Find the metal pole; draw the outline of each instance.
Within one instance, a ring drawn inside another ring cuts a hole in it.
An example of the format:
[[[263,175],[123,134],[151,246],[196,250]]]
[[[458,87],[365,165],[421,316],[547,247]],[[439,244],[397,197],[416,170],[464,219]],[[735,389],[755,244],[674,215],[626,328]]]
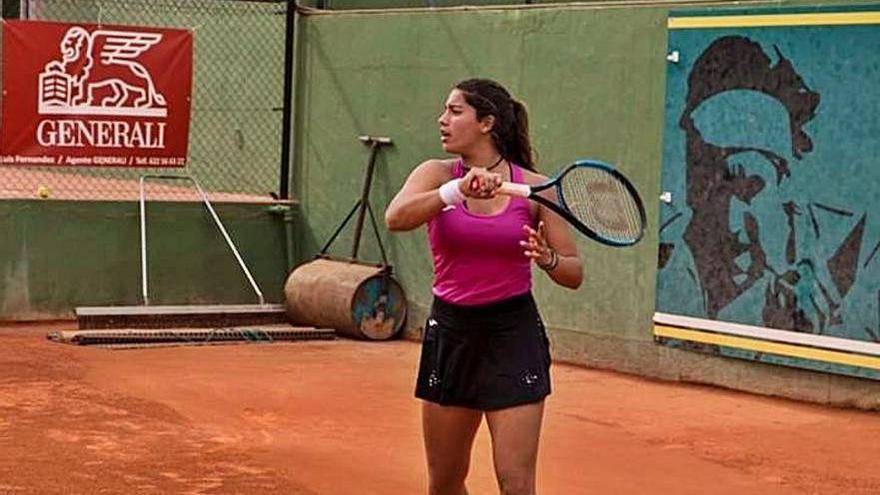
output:
[[[351,258],[356,259],[358,254],[360,241],[368,203],[369,199],[369,195],[376,156],[379,146],[379,142],[372,141],[369,160],[363,183],[359,206],[358,216],[355,225],[354,240]]]
[[[279,184],[279,198],[283,200],[289,199],[290,166],[291,148],[292,117],[293,84],[294,70],[295,34],[296,11],[297,5],[295,0],[287,0],[285,23],[285,39],[283,95],[281,157]]]
[[[194,178],[190,178],[197,189],[210,213],[239,264],[253,289],[258,297],[260,305],[265,305],[264,297],[247,267],[226,230],[212,206],[206,195],[198,183]]]
[[[392,141],[390,137],[379,137],[363,135],[358,137],[359,140],[370,146],[370,154],[361,193],[359,205],[359,214],[356,223],[354,236],[354,240],[351,259],[356,259],[357,257],[366,212],[369,200],[369,195],[375,164],[376,157],[378,153],[379,148],[384,145],[391,145]]]
[[[201,186],[194,177],[185,175],[145,175],[140,177],[140,203],[141,237],[142,283],[143,298],[145,306],[149,304],[148,296],[146,250],[145,192],[144,184],[146,179],[186,180],[192,182],[200,195],[205,205],[233,254],[259,300],[260,305],[266,305],[263,293],[259,288],[218,216]]]
[[[141,177],[139,182],[140,186],[139,191],[140,222],[141,244],[141,259],[142,281],[142,296],[144,305],[149,305],[147,271],[146,233],[145,206],[145,177]]]

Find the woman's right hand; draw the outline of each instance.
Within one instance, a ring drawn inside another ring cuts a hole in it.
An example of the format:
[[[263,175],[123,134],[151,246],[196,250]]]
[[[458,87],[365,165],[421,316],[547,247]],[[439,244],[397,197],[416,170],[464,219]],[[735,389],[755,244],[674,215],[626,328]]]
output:
[[[498,189],[501,185],[503,181],[502,175],[487,171],[482,168],[477,167],[469,170],[459,183],[459,187],[464,196],[482,199],[495,197]]]

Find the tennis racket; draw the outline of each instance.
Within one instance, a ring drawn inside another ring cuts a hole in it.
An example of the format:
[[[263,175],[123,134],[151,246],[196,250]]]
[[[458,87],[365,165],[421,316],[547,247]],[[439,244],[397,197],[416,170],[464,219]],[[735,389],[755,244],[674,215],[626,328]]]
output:
[[[579,160],[570,165],[555,177],[539,185],[532,185],[504,182],[497,191],[501,194],[523,197],[538,202],[558,214],[584,235],[603,244],[617,247],[630,246],[638,242],[643,236],[646,225],[646,217],[643,204],[636,190],[629,180],[611,166],[595,160]],[[556,188],[557,203],[537,193],[551,188]]]

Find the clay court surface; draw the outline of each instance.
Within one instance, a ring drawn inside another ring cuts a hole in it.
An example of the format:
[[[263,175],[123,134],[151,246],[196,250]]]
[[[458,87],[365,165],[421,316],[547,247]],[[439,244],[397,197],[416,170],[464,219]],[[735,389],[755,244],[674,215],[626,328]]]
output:
[[[73,323],[0,326],[0,494],[258,494],[387,495],[424,493],[425,475],[420,435],[419,403],[411,394],[419,347],[413,342],[362,343],[347,340],[112,350],[47,342],[47,331],[74,328]],[[880,414],[821,407],[704,387],[648,381],[615,373],[558,365],[554,367],[554,393],[548,401],[539,466],[540,495],[599,494],[880,494]],[[478,434],[469,483],[472,495],[497,493],[491,467],[488,433],[484,424]]]

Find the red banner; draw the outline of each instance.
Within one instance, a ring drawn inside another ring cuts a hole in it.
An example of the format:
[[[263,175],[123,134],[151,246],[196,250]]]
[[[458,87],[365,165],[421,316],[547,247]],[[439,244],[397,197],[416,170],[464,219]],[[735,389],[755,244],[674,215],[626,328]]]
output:
[[[186,30],[103,25],[3,20],[2,124],[0,128],[0,165],[162,167],[180,167],[186,165],[192,79],[192,34]]]

